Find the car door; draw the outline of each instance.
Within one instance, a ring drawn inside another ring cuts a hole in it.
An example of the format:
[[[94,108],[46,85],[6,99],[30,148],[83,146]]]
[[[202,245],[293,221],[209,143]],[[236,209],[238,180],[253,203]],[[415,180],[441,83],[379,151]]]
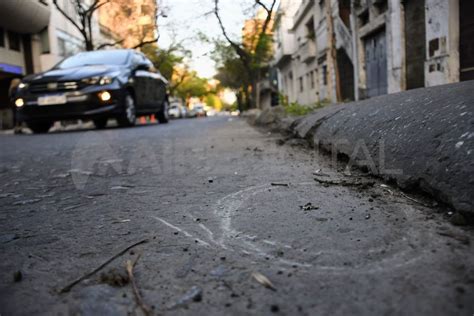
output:
[[[160,111],[163,103],[166,98],[167,90],[167,80],[162,76],[160,72],[151,67],[150,72],[150,80],[149,85],[150,89],[149,89],[151,101],[151,106],[150,111],[156,112]],[[147,60],[151,65],[151,63],[147,58]]]
[[[161,110],[167,96],[167,85],[168,83],[166,79],[158,72],[154,74],[153,83],[154,88],[155,86],[155,90],[154,99],[155,97],[154,104],[155,106],[158,111]]]
[[[149,80],[149,73],[144,62],[143,58],[140,54],[134,53],[132,60],[132,67],[134,68],[134,72],[133,76],[134,80],[133,86],[135,95],[136,108],[137,112],[145,112],[150,102],[149,99],[150,99],[148,90]]]
[[[148,59],[144,55],[140,54],[142,59],[142,63],[147,67],[146,73],[143,74],[146,79],[146,85],[145,96],[146,102],[145,107],[147,112],[152,113],[156,112],[156,97],[158,88],[155,78],[156,80],[155,68],[154,70],[153,63]]]

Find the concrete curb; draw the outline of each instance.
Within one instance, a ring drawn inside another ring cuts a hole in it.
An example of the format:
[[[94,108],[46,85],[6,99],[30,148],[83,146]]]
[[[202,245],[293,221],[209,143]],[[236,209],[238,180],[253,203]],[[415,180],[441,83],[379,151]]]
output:
[[[308,139],[316,146],[348,157],[350,163],[366,168],[372,174],[395,183],[403,189],[420,190],[427,193],[437,200],[448,204],[458,211],[470,215],[474,214],[474,81],[459,83],[386,95],[359,102],[329,106],[302,118],[297,119],[286,129],[281,130],[292,133],[295,137]]]

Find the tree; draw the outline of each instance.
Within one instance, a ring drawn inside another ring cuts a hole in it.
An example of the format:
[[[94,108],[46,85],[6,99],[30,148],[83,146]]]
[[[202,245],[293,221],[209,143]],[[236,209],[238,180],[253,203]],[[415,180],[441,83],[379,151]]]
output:
[[[207,79],[199,77],[196,71],[186,71],[186,75],[185,75],[183,80],[180,85],[176,89],[175,94],[182,99],[186,101],[186,104],[188,104],[190,98],[195,97],[201,98],[208,94],[208,83]]]
[[[207,95],[206,98],[205,102],[207,106],[213,108],[217,111],[221,111],[223,107],[223,105],[221,100],[215,93],[211,93]]]
[[[93,29],[94,27],[93,22],[94,16],[98,11],[102,7],[113,2],[110,0],[92,0],[88,1],[80,0],[69,0],[74,12],[69,13],[59,4],[59,0],[53,0],[53,3],[58,11],[79,31],[83,38],[86,51],[90,51],[108,46],[113,46],[123,43],[129,34],[125,34],[124,36],[113,43],[106,43],[95,46],[95,40],[93,36]],[[138,43],[130,48],[138,48],[151,43],[157,42],[160,36],[153,34],[153,38],[150,39],[150,31],[156,34],[156,22],[159,15],[158,12],[158,6],[155,6],[154,20],[152,24],[152,30],[143,28],[141,28],[141,34],[138,35]],[[130,2],[126,4],[130,7]]]
[[[52,0],[57,10],[79,31],[83,37],[86,51],[94,50],[93,31],[93,26],[92,22],[94,14],[99,8],[109,3],[109,0],[96,0],[92,1],[89,5],[85,4],[83,0],[72,0],[73,9],[75,14],[71,15],[64,10],[60,4],[59,6],[58,0]]]
[[[191,57],[191,52],[185,49],[181,42],[176,43],[172,42],[166,49],[160,47],[155,44],[150,44],[143,47],[142,51],[152,62],[154,66],[169,82],[169,91],[171,95],[175,95],[176,90],[189,75],[188,69],[185,63],[185,59]]]
[[[159,70],[161,74],[169,80],[171,80],[176,66],[183,63],[186,58],[191,58],[191,53],[189,50],[185,49],[181,42],[179,43],[171,43],[166,49],[162,48],[155,44],[150,44],[146,45],[142,48],[142,52],[147,56],[154,65],[155,68]]]
[[[271,55],[271,49],[272,37],[269,35],[277,0],[271,0],[269,5],[264,4],[261,0],[255,0],[255,7],[263,9],[266,15],[262,23],[255,23],[255,29],[249,40],[244,38],[245,43],[238,42],[230,38],[225,27],[219,12],[219,0],[214,0],[214,8],[213,12],[217,20],[222,33],[229,47],[235,52],[235,58],[229,58],[229,52],[224,52],[223,58],[218,71],[218,78],[225,79],[234,83],[236,69],[240,68],[243,79],[242,83],[239,88],[238,99],[239,107],[243,110],[254,107],[256,98],[258,92],[257,85],[261,77],[261,72],[266,68]],[[225,71],[234,72],[234,75],[231,74],[226,77]],[[219,50],[218,44],[216,46],[216,52],[223,52],[223,50]],[[236,59],[240,60],[237,63]]]
[[[215,77],[219,82],[220,87],[226,87],[236,92],[238,109],[242,111],[249,106],[245,106],[250,103],[249,96],[248,87],[251,86],[251,81],[242,61],[231,46],[223,42],[215,41],[215,49],[212,56],[217,66],[217,72]]]

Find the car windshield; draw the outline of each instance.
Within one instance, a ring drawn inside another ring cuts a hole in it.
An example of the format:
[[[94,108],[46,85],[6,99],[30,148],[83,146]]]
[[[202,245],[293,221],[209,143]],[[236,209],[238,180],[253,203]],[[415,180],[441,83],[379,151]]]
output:
[[[126,64],[129,55],[127,51],[123,50],[118,50],[114,51],[110,50],[111,51],[102,51],[86,52],[80,53],[65,59],[53,68],[59,69],[63,69],[83,66],[94,65],[122,65]]]

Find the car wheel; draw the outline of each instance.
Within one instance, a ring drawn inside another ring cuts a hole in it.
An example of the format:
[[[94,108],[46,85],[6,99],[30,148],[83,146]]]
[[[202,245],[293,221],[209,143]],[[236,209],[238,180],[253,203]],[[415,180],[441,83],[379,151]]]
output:
[[[169,116],[168,112],[169,104],[168,100],[165,100],[163,103],[162,110],[157,113],[157,118],[160,123],[164,124],[169,122]]]
[[[34,133],[47,133],[52,126],[54,124],[51,122],[31,122],[26,124]]]
[[[108,119],[106,118],[103,118],[99,119],[93,120],[93,122],[96,128],[99,129],[104,129],[107,125]]]
[[[117,119],[119,126],[124,127],[130,127],[135,125],[136,123],[136,112],[135,101],[131,94],[128,93],[125,97],[124,107],[124,111]]]

